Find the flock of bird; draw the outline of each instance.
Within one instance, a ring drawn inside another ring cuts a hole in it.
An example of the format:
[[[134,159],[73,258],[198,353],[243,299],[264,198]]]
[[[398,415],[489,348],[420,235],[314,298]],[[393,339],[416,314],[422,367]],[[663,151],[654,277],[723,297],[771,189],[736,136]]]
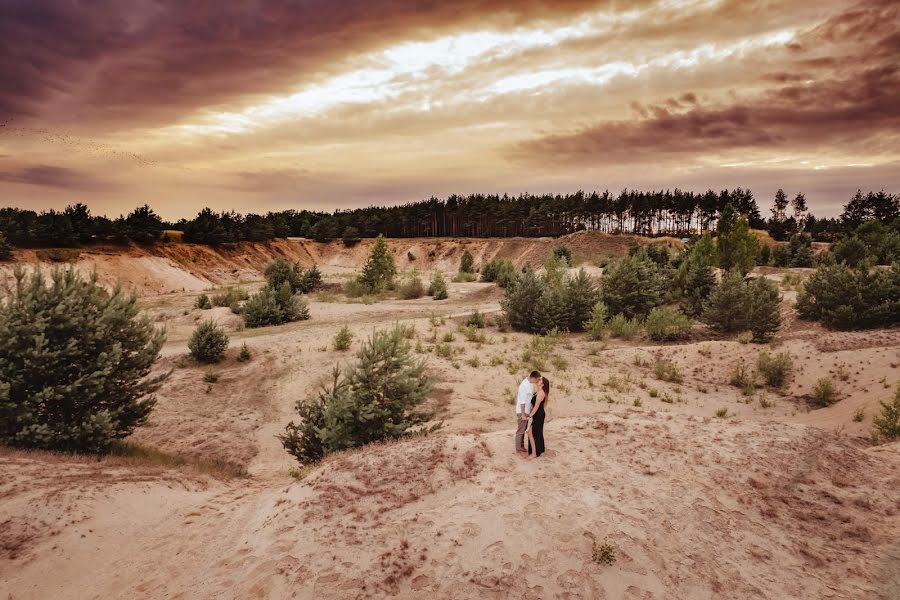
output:
[[[67,152],[80,153],[102,158],[127,161],[142,167],[158,165],[156,161],[136,153],[120,149],[92,140],[50,130],[45,128],[18,126],[13,126],[14,117],[9,117],[0,123],[0,144],[5,138],[19,138],[46,143],[64,148]]]

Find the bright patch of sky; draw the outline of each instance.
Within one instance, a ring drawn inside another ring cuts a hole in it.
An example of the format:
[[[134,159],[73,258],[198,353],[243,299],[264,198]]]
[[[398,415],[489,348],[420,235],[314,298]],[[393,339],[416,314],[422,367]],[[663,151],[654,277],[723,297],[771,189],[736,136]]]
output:
[[[170,133],[195,135],[239,133],[285,121],[313,117],[342,104],[384,102],[409,90],[409,76],[425,75],[428,69],[439,68],[449,73],[459,73],[484,60],[513,55],[528,49],[553,46],[563,41],[595,35],[611,27],[640,17],[639,10],[613,16],[603,13],[566,26],[553,29],[522,29],[509,32],[481,31],[442,37],[431,41],[402,43],[382,51],[371,58],[370,66],[333,77],[288,96],[276,97],[237,112],[211,114],[199,122],[177,126]],[[643,63],[618,61],[592,66],[569,67],[549,66],[517,74],[489,83],[479,90],[469,90],[465,96],[485,100],[499,95],[540,89],[548,85],[585,84],[601,86],[618,76],[635,77],[648,68],[685,68],[704,62],[719,61],[751,49],[785,43],[793,37],[793,31],[783,31],[740,41],[730,45],[704,44],[690,50],[671,52]],[[426,112],[437,105],[424,93],[422,98],[414,106]]]

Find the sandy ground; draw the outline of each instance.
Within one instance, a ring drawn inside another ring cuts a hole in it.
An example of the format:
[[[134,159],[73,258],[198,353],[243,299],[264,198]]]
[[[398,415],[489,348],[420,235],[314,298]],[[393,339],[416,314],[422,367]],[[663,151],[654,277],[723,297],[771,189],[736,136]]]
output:
[[[689,343],[658,346],[573,335],[557,339],[540,365],[554,384],[547,428],[548,454],[539,461],[523,462],[512,454],[513,393],[529,365],[521,359],[532,338],[487,327],[484,340],[467,341],[458,323],[475,308],[489,314],[498,310],[499,289],[486,283],[452,283],[450,300],[383,301],[375,304],[311,301],[311,321],[247,331],[228,309],[196,310],[192,303],[205,284],[182,292],[144,295],[141,306],[170,333],[157,369],[172,371],[149,425],[135,433],[132,442],[178,457],[184,464],[167,466],[150,460],[92,459],[0,450],[0,598],[364,598],[368,597],[503,598],[900,598],[900,445],[870,447],[866,439],[878,401],[890,397],[900,374],[900,331],[830,332],[795,319],[789,304],[795,293],[785,289],[785,326],[772,347],[715,339],[700,330]],[[289,474],[296,464],[275,437],[292,418],[295,401],[313,394],[335,364],[350,361],[364,336],[398,322],[414,324],[416,351],[427,357],[435,388],[431,401],[445,425],[436,435],[335,455],[298,480]],[[752,368],[761,350],[790,352],[796,368],[783,390],[758,388],[748,397],[728,382],[740,361]],[[210,368],[194,364],[187,355],[186,340],[199,318],[220,320],[233,337],[227,360]],[[829,408],[814,408],[808,399],[816,379],[831,376],[841,400]],[[357,336],[349,352],[334,352],[330,338],[346,323]],[[329,281],[338,281],[347,271],[342,258],[317,256]],[[592,561],[593,540],[613,546],[617,562],[610,567]],[[675,364],[677,376],[661,379],[657,364]],[[254,355],[246,364],[234,359],[245,341]],[[243,286],[258,287],[258,274],[248,267]],[[208,369],[222,375],[215,385],[202,382]],[[450,348],[449,358],[433,353],[437,344]],[[194,272],[208,274],[212,262]]]

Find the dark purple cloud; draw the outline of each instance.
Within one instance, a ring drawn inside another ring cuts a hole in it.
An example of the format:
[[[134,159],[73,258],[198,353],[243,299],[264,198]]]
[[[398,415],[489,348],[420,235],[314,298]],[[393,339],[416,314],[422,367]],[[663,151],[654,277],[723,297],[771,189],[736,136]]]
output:
[[[0,170],[0,182],[21,184],[84,191],[91,191],[110,190],[113,186],[90,175],[69,168],[47,165],[33,165],[9,170]]]

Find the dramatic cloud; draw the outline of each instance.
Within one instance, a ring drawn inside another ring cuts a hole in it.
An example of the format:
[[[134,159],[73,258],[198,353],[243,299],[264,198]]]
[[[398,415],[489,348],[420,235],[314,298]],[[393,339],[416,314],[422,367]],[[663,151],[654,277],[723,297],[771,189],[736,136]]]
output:
[[[395,0],[258,0],[238,4],[160,0],[72,2],[67,0],[10,0],[0,8],[0,203],[59,208],[79,199],[114,215],[147,201],[168,217],[189,216],[204,205],[247,212],[293,207],[340,208],[369,203],[390,204],[450,193],[549,191],[630,187],[752,187],[763,204],[779,185],[807,192],[813,212],[832,215],[856,187],[897,190],[896,166],[900,161],[900,10],[894,1],[644,0],[637,2],[570,0],[419,2]]]

